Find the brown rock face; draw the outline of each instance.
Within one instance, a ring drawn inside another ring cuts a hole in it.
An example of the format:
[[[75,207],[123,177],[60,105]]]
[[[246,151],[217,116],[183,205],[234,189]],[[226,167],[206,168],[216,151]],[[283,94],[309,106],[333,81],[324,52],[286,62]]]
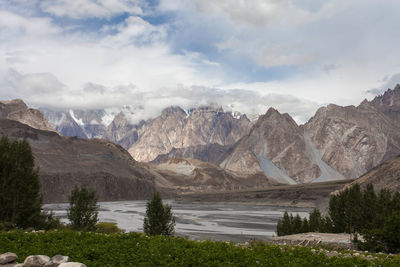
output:
[[[386,160],[392,158],[400,153],[400,126],[399,121],[379,110],[373,104],[380,101],[380,97],[376,97],[372,102],[364,101],[357,107],[351,106],[343,107],[332,105],[319,109],[314,117],[307,122],[304,127],[309,133],[317,148],[323,156],[323,160],[328,164],[348,178],[356,178],[377,165]]]
[[[374,186],[375,191],[379,192],[381,189],[386,188],[393,192],[400,192],[400,156],[398,156],[393,159],[387,161],[373,168],[369,171],[353,182],[347,185],[345,188],[349,187],[357,183],[362,187],[366,187],[369,184],[375,185]]]
[[[119,144],[125,148],[125,149],[129,149],[134,143],[138,141],[140,135],[146,128],[145,122],[143,121],[136,125],[130,123],[123,112],[120,112],[114,119],[107,127],[104,133],[103,138],[115,143]]]
[[[288,114],[281,114],[271,107],[266,114],[260,117],[248,135],[244,136],[237,144],[233,152],[221,165],[223,168],[240,173],[246,174],[263,171],[267,177],[272,178],[282,183],[287,183],[291,184],[298,183],[309,182],[316,179],[324,174],[319,166],[318,157],[313,149],[312,143],[302,130]]]
[[[153,161],[158,155],[167,154],[173,149],[177,149],[193,147],[192,151],[199,146],[206,146],[210,144],[218,144],[222,146],[231,145],[247,132],[252,123],[243,115],[238,119],[233,117],[230,113],[226,113],[220,108],[208,107],[200,107],[193,110],[188,114],[179,107],[173,107],[165,109],[160,116],[147,123],[148,127],[139,137],[139,141],[131,146],[129,151],[134,158],[139,161]],[[196,156],[196,153],[188,152]]]
[[[380,191],[381,189],[386,188],[394,192],[400,192],[400,158],[399,156],[391,160],[385,162],[372,169],[350,184],[346,187],[352,186],[353,184],[357,183],[361,185],[361,187],[366,187],[367,184],[373,184],[376,191]]]
[[[233,151],[234,145],[229,145],[223,146],[214,143],[212,144],[194,146],[183,148],[174,148],[167,154],[158,155],[156,159],[152,161],[152,163],[159,164],[170,158],[191,158],[198,159],[204,162],[208,162],[213,163],[218,165],[223,162],[228,155]]]
[[[30,144],[35,158],[35,165],[40,168],[39,173],[45,202],[66,202],[68,196],[75,185],[83,185],[96,190],[99,200],[104,201],[138,199],[144,199],[150,197],[155,190],[154,183],[155,176],[145,167],[134,161],[127,151],[121,147],[103,139],[81,139],[74,137],[63,137],[54,132],[39,130],[12,120],[0,119],[0,135],[6,135],[12,138],[26,138]]]
[[[34,128],[51,131],[56,131],[49,123],[45,118],[42,112],[36,109],[32,109],[27,107],[23,101],[19,99],[7,101],[0,101],[0,118],[5,118],[18,121],[22,123],[26,124]]]

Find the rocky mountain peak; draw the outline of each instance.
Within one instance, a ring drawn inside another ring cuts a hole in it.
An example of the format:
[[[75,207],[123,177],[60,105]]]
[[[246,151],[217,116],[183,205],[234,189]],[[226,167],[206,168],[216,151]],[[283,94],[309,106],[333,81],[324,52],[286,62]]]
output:
[[[186,112],[181,108],[178,106],[171,106],[162,110],[161,116],[163,117],[176,116],[186,116]]]
[[[298,126],[297,124],[291,116],[287,113],[282,114],[277,110],[271,107],[267,110],[266,114],[260,116],[255,125],[255,127],[264,127],[266,123],[271,125],[278,125],[287,124],[287,127],[293,128],[297,128]]]
[[[282,114],[279,111],[272,107],[270,107],[267,111],[265,115],[267,117],[275,116],[279,116]]]
[[[187,115],[180,107],[171,107],[164,110],[160,116],[150,121],[146,129],[141,135],[138,142],[132,146],[129,150],[135,159],[139,161],[153,161],[158,155],[167,154],[175,148],[186,148],[200,146],[206,146],[213,143],[224,145],[233,144],[247,132],[251,125],[250,121],[246,120],[246,118],[238,119],[233,118],[232,114],[223,112],[222,107],[208,106],[200,106],[189,111]]]
[[[0,101],[0,118],[4,118],[18,121],[25,124],[37,129],[51,131],[56,131],[50,124],[44,116],[42,112],[36,109],[32,109],[27,106],[21,99],[13,99],[15,100],[4,101]]]
[[[120,111],[115,117],[112,123],[114,123],[116,127],[117,126],[127,126],[125,125],[129,124],[125,114],[123,113],[125,112]]]

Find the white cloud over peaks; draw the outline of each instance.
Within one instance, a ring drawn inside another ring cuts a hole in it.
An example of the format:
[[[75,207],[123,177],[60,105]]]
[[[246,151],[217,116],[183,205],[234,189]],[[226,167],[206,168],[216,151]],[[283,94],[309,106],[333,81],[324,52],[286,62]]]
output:
[[[41,2],[40,6],[43,11],[58,17],[67,17],[75,19],[96,18],[103,18],[110,19],[111,17],[125,13],[134,14],[141,14],[144,12],[140,6],[140,0],[71,0],[45,0]]]
[[[264,113],[271,105],[283,112],[288,112],[300,123],[309,118],[321,103],[358,104],[366,95],[365,90],[395,83],[398,75],[381,80],[386,75],[400,72],[400,55],[397,51],[400,42],[398,13],[400,0],[375,1],[355,0],[280,0],[161,0],[150,3],[144,0],[0,0],[0,98],[22,98],[37,106],[65,108],[116,108],[126,104],[138,107],[134,120],[158,115],[162,108],[173,104],[187,108],[201,104],[215,103],[245,113]]]

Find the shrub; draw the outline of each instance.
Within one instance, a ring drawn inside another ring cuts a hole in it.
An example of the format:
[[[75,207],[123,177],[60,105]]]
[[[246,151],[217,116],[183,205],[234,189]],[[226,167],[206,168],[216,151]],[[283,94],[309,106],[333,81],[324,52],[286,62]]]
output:
[[[100,222],[95,225],[96,231],[96,232],[101,233],[109,234],[116,233],[120,233],[123,231],[115,224],[117,223],[107,222]]]

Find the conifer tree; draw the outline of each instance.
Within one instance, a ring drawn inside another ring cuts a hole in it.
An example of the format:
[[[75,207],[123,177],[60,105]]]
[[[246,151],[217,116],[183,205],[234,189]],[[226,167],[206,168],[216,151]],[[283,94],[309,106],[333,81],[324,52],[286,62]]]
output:
[[[157,191],[153,195],[152,199],[147,202],[146,208],[146,212],[143,225],[144,233],[148,235],[161,235],[168,236],[174,234],[175,221],[173,215],[171,211],[171,206],[163,204],[161,197]]]
[[[34,168],[34,158],[29,143],[25,140],[18,140],[12,141],[5,137],[0,138],[0,223],[9,223],[19,228],[36,227],[42,224],[44,220],[41,210],[42,199],[40,193],[40,183],[38,173]]]
[[[293,229],[292,233],[294,234],[301,233],[302,231],[302,222],[301,218],[298,213],[294,218],[292,222],[292,229]]]
[[[319,210],[318,209],[314,209],[310,214],[309,219],[309,230],[312,232],[316,232],[320,231],[321,223],[321,214]]]
[[[368,184],[362,194],[361,209],[361,218],[362,224],[361,231],[365,229],[371,229],[376,225],[377,203],[377,197],[376,195],[372,184]]]
[[[73,229],[80,230],[94,230],[95,226],[98,221],[98,211],[97,198],[95,194],[95,191],[87,189],[85,186],[81,187],[75,186],[74,190],[70,193],[69,199],[70,205],[67,214],[69,220]]]
[[[292,234],[292,230],[291,221],[289,215],[287,211],[285,211],[283,216],[282,223],[282,234],[280,235],[288,235]]]
[[[308,218],[304,218],[302,222],[302,227],[301,231],[302,233],[306,233],[310,231],[309,228],[309,223],[307,219]]]

